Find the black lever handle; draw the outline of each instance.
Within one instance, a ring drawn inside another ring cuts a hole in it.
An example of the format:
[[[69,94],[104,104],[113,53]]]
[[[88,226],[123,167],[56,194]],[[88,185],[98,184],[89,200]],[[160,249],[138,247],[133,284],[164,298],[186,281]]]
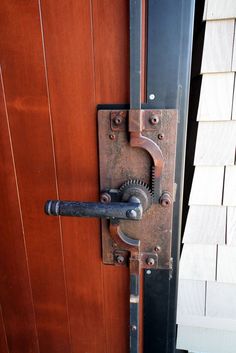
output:
[[[45,213],[48,215],[59,216],[86,217],[111,218],[121,219],[126,220],[141,220],[143,212],[143,208],[138,198],[132,196],[127,202],[112,202],[105,204],[106,203],[68,201],[52,200],[48,200],[45,204]]]

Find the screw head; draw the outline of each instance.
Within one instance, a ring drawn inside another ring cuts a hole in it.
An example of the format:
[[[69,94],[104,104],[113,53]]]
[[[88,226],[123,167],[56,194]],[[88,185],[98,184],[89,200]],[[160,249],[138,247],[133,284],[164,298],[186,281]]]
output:
[[[137,216],[137,212],[134,210],[129,210],[126,212],[126,216],[131,219],[135,219]]]
[[[109,193],[102,193],[100,197],[100,201],[103,203],[107,203],[111,202],[111,197]]]
[[[150,117],[150,123],[153,125],[157,125],[159,121],[159,119],[158,115],[154,114]]]
[[[149,99],[152,100],[156,99],[155,98],[155,93],[154,95],[153,93],[149,95]]]
[[[156,263],[155,262],[154,258],[150,257],[149,258],[148,257],[146,261],[147,265],[152,266]]]
[[[158,134],[158,138],[159,140],[163,140],[164,139],[164,135],[165,134],[162,133]]]
[[[125,260],[124,256],[120,255],[119,254],[116,258],[117,263],[122,264],[126,261]]]
[[[154,251],[159,252],[161,251],[161,247],[160,246],[156,246],[154,249]]]
[[[115,140],[116,138],[117,137],[113,134],[110,134],[109,137],[111,140]]]
[[[137,330],[137,326],[136,325],[132,325],[131,328],[132,331],[136,331]]]
[[[118,116],[117,116],[115,117],[114,117],[113,121],[115,124],[116,125],[120,125],[122,122],[122,117]]]
[[[150,275],[151,274],[151,270],[148,269],[146,272],[147,275]]]
[[[160,200],[160,202],[161,206],[166,207],[170,206],[172,202],[172,200],[171,196],[169,192],[165,192],[161,195]]]

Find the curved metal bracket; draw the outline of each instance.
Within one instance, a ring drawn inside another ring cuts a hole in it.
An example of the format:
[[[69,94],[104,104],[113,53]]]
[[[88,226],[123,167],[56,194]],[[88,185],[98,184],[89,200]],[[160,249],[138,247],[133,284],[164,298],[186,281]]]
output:
[[[160,195],[160,179],[163,169],[164,164],[164,160],[162,152],[160,148],[154,141],[147,137],[142,135],[143,125],[143,118],[144,110],[129,110],[129,122],[130,142],[130,146],[142,148],[148,152],[152,158],[153,162],[152,177],[152,188],[154,199],[154,203],[158,203]]]
[[[157,178],[161,176],[164,164],[163,155],[161,150],[159,146],[152,140],[147,137],[143,136],[141,132],[130,132],[130,145],[133,147],[137,147],[141,148],[145,150],[149,153],[152,158],[155,169],[155,177],[158,177]]]
[[[110,234],[114,242],[122,248],[131,252],[139,252],[140,248],[140,240],[135,239],[131,238],[124,233],[122,231],[120,227],[120,221],[116,219],[111,219],[110,222],[109,228]]]
[[[114,243],[121,247],[121,248],[130,252],[130,272],[133,274],[139,275],[140,271],[140,261],[141,263],[140,254],[140,240],[131,238],[126,235],[120,228],[120,224],[119,220],[115,219],[111,219],[110,222],[109,229],[112,240],[113,239]]]

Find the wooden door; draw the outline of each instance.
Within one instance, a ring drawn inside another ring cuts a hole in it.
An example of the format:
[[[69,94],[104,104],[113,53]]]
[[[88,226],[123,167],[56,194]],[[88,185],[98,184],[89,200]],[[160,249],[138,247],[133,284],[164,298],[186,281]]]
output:
[[[43,211],[44,200],[55,198],[92,201],[99,199],[96,115],[97,103],[127,103],[129,99],[129,16],[127,0],[29,0],[2,0],[0,6],[0,63],[1,67],[0,116],[0,269],[0,352],[5,353],[124,353],[128,351],[128,323],[129,319],[128,292],[128,269],[102,265],[99,220],[47,217]]]

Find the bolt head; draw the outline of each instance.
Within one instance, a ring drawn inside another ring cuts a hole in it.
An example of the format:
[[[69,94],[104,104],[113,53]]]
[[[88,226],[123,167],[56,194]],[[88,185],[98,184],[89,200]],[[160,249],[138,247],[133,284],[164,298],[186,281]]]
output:
[[[126,261],[125,260],[124,256],[120,255],[119,254],[116,258],[117,263],[122,264]]]
[[[113,134],[110,134],[109,137],[111,140],[115,140],[116,138],[117,137]]]
[[[158,138],[159,140],[163,140],[164,139],[164,135],[165,134],[162,133],[158,134]]]
[[[152,266],[156,263],[155,262],[154,258],[150,257],[149,258],[148,257],[146,261],[147,265]]]
[[[131,219],[136,219],[137,216],[137,212],[134,210],[129,210],[126,212],[126,216]]]
[[[150,117],[150,123],[153,125],[157,125],[159,121],[159,119],[158,115],[154,114]]]
[[[116,125],[120,125],[122,122],[122,117],[118,116],[116,116],[113,120],[113,121],[115,124]]]
[[[165,207],[169,207],[171,205],[172,201],[171,194],[170,196],[169,192],[165,192],[161,195],[160,200],[160,202],[161,206]]]
[[[149,99],[152,100],[156,99],[155,98],[155,93],[154,95],[153,93],[149,95]]]
[[[111,202],[111,197],[109,193],[102,193],[100,197],[100,201],[103,203],[107,203]]]
[[[154,251],[159,252],[161,251],[161,247],[160,246],[156,246],[154,249]]]

